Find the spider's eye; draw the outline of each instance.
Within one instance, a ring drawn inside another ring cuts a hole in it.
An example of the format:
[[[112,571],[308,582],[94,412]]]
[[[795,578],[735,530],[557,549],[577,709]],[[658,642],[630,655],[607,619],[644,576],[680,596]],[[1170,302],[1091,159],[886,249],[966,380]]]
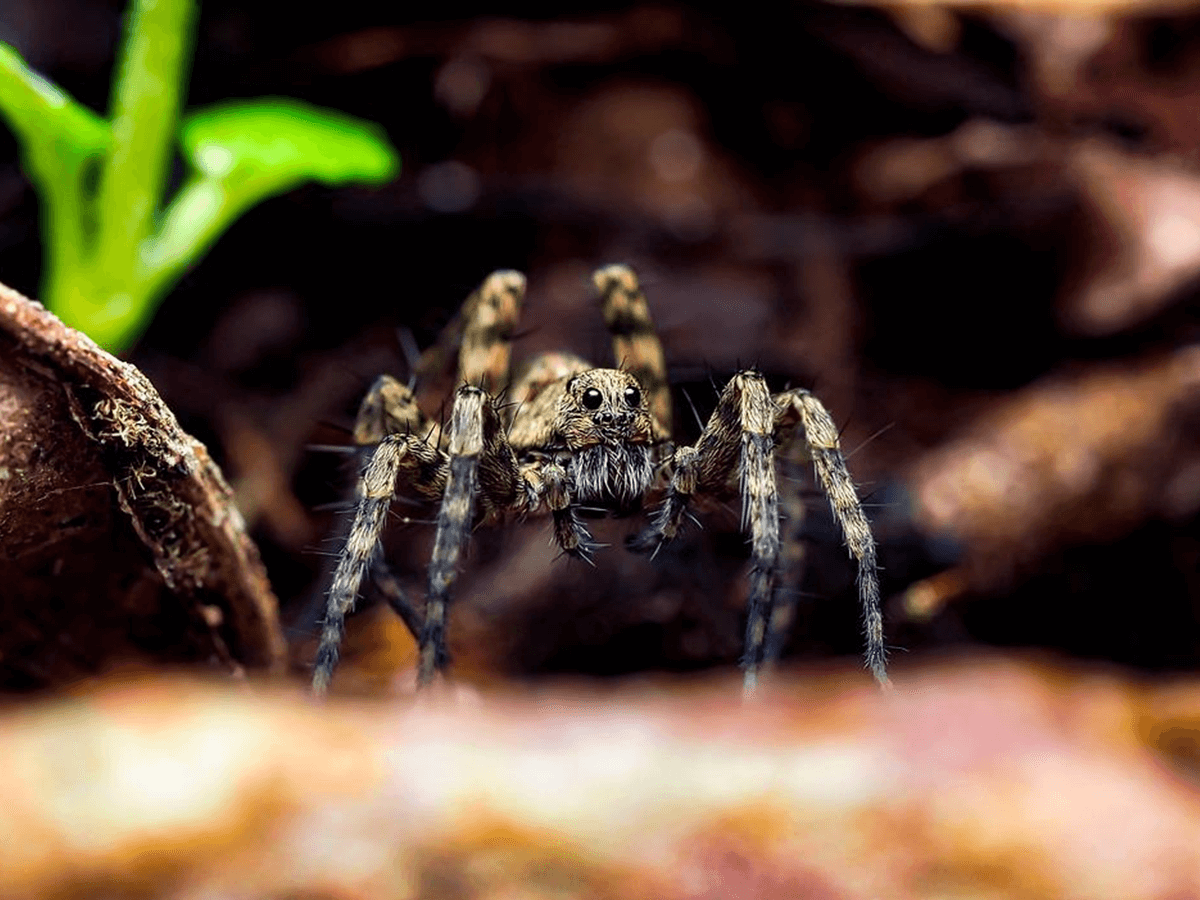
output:
[[[631,386],[625,389],[624,394],[624,398],[627,405],[633,408],[637,408],[640,404],[641,396],[639,389]]]
[[[585,407],[593,410],[599,408],[602,402],[602,396],[600,391],[595,388],[589,388],[582,394],[582,402]]]

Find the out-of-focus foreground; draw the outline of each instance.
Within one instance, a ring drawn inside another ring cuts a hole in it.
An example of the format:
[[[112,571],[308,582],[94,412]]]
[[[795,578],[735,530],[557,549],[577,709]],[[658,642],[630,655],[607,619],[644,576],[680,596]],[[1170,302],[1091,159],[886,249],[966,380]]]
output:
[[[1193,896],[1200,892],[1200,807],[1195,790],[1200,687],[1131,689],[1113,680],[983,662],[914,677],[892,697],[828,676],[781,683],[758,704],[741,705],[734,678],[677,691],[633,690],[616,695],[550,688],[516,696],[486,694],[451,702],[319,706],[298,697],[179,682],[128,685],[0,716],[2,831],[0,878],[7,896],[205,898],[646,898],[996,898],[1123,900]]]

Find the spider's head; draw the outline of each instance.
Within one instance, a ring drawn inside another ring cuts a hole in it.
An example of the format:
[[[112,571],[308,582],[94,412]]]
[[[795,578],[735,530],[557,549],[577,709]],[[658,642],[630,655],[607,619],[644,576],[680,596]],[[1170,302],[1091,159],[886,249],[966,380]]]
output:
[[[568,381],[559,411],[561,431],[570,450],[577,451],[599,444],[614,445],[649,443],[652,439],[652,423],[645,395],[635,376],[623,370],[596,368],[579,373]]]
[[[575,498],[580,501],[631,509],[639,503],[655,477],[652,454],[653,426],[645,395],[636,378],[626,371],[611,369],[590,369],[573,376],[566,384],[559,410],[558,430],[573,456],[572,471]]]

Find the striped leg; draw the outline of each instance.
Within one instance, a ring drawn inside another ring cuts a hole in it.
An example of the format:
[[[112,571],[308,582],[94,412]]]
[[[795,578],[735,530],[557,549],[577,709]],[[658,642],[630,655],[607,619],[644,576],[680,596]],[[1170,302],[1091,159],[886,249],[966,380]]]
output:
[[[804,576],[806,550],[803,538],[806,511],[803,493],[803,471],[808,461],[803,440],[788,440],[776,453],[779,482],[779,498],[781,513],[781,537],[778,582],[776,586],[761,666],[766,670],[780,659],[783,648],[792,629],[799,600],[799,592]]]
[[[696,492],[721,493],[737,474],[742,498],[743,527],[751,532],[752,564],[747,604],[747,629],[742,663],[745,673],[745,692],[754,692],[765,643],[779,555],[779,514],[773,457],[774,405],[761,374],[745,370],[730,380],[695,446],[678,448],[671,461],[672,477],[666,499],[648,528],[629,543],[633,550],[652,551],[676,535],[690,500]]]
[[[353,609],[364,578],[378,549],[379,539],[393,496],[397,480],[402,473],[407,476],[404,482],[425,496],[438,496],[446,483],[446,458],[434,444],[414,435],[388,435],[373,451],[359,480],[357,506],[345,547],[336,567],[328,597],[326,613],[314,669],[312,686],[315,693],[324,694],[327,690],[338,661],[338,653],[344,634],[346,615]]]
[[[646,394],[650,411],[656,425],[656,439],[665,440],[670,436],[672,427],[672,408],[663,350],[653,324],[644,294],[632,269],[624,265],[611,265],[594,272],[593,279],[600,294],[604,318],[612,337],[613,351],[617,366],[633,374]]]
[[[463,335],[459,353],[458,383],[479,386],[491,396],[496,396],[508,386],[511,355],[511,340],[516,328],[526,285],[525,275],[511,270],[500,270],[491,274],[467,300],[462,312]]]
[[[803,389],[795,389],[776,396],[777,421],[782,428],[799,421],[803,428],[803,439],[812,458],[818,482],[830,500],[833,513],[842,530],[848,549],[858,562],[857,584],[860,596],[866,641],[866,662],[877,682],[884,687],[891,686],[886,671],[886,657],[877,570],[875,541],[841,451],[836,427],[829,413],[816,397]]]
[[[515,501],[521,481],[516,457],[504,436],[502,424],[488,395],[477,386],[463,385],[457,392],[449,426],[448,443],[449,463],[428,577],[425,619],[420,638],[418,685],[427,685],[447,661],[445,638],[447,610],[460,559],[467,543],[475,515],[477,497],[481,496],[488,507],[498,509],[507,508]]]
[[[383,375],[377,379],[362,400],[354,425],[353,436],[358,445],[372,445],[380,443],[387,434],[412,434],[420,436],[428,435],[432,431],[432,426],[421,411],[412,390],[390,375]]]

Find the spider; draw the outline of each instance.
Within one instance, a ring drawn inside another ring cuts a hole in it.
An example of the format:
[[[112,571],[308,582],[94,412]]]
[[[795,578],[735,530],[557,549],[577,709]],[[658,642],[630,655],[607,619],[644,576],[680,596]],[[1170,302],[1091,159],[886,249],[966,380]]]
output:
[[[525,277],[514,271],[495,271],[468,299],[456,318],[418,364],[418,373],[449,367],[457,352],[457,384],[447,427],[436,427],[421,413],[413,389],[383,375],[364,397],[354,429],[356,443],[373,446],[358,483],[356,510],[333,576],[313,677],[313,691],[326,692],[336,666],[347,615],[371,569],[389,587],[383,591],[419,642],[418,685],[428,684],[447,663],[445,640],[447,608],[461,557],[475,523],[550,512],[554,540],[566,555],[589,561],[598,547],[580,516],[581,508],[634,513],[650,494],[663,496],[645,529],[626,542],[634,552],[654,553],[677,535],[696,496],[740,491],[743,529],[750,531],[751,561],[743,658],[745,692],[753,693],[761,670],[777,657],[791,612],[787,601],[776,599],[776,583],[790,559],[780,540],[780,496],[776,484],[776,455],[789,467],[810,459],[857,564],[868,666],[881,687],[888,685],[873,536],[845,464],[832,418],[816,396],[800,388],[772,396],[761,373],[746,369],[731,377],[695,445],[675,446],[669,441],[672,413],[663,352],[635,273],[625,265],[610,265],[593,276],[619,368],[596,368],[572,354],[554,353],[534,358],[516,378],[510,378],[511,343],[525,289]],[[405,596],[378,557],[382,529],[397,489],[440,504],[423,616]]]

